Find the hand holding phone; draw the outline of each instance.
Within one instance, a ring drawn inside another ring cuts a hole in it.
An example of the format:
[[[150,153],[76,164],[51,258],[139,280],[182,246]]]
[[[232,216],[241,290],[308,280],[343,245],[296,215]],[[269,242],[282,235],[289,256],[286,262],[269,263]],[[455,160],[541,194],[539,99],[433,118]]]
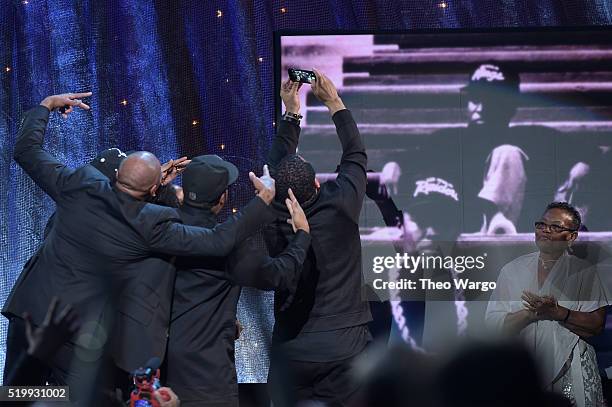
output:
[[[299,114],[300,110],[300,101],[299,90],[303,84],[299,82],[294,82],[288,79],[281,84],[280,95],[287,112],[288,111],[294,113]]]
[[[316,98],[320,100],[329,110],[332,116],[338,111],[346,108],[338,94],[337,89],[333,82],[323,73],[315,69],[316,79],[315,83],[312,86],[312,91]]]

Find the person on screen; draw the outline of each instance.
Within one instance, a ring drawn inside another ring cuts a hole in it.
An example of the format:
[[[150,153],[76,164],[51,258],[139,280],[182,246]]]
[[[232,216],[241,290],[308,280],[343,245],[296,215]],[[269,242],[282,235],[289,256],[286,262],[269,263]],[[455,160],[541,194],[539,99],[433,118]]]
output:
[[[541,217],[535,224],[535,239],[538,251],[517,258],[503,267],[497,281],[497,287],[491,296],[485,315],[486,322],[494,329],[503,334],[520,336],[539,362],[546,386],[568,397],[579,407],[604,405],[601,383],[594,348],[584,339],[601,333],[604,327],[607,301],[598,273],[582,260],[568,253],[568,249],[576,240],[581,222],[580,215],[575,208],[564,202],[553,202],[547,206]]]
[[[490,210],[484,212],[485,218],[483,231],[487,233],[515,233],[524,197],[527,178],[523,162],[529,157],[520,148],[512,144],[502,144],[493,148],[486,158],[484,179],[477,197],[491,203],[484,206]],[[472,73],[469,83],[462,90],[466,96],[469,122],[468,131],[475,133],[485,133],[484,137],[492,141],[507,131],[509,124],[517,109],[516,96],[519,92],[519,78],[517,74],[493,64],[482,64]],[[509,142],[502,139],[495,142]],[[463,158],[469,160],[469,153]],[[490,148],[491,142],[484,144]]]
[[[405,252],[411,255],[438,256],[452,255],[458,238],[461,233],[461,204],[460,197],[452,183],[439,177],[418,175],[411,181],[408,205],[404,211],[399,210],[384,185],[380,185],[375,181],[368,181],[368,197],[375,202],[388,227],[399,227],[404,231],[403,242],[394,244],[396,251],[401,254]],[[426,294],[426,290],[422,290],[423,297],[418,298],[411,292],[400,299],[403,318],[394,318],[403,339],[412,346],[422,347],[429,351],[444,348],[447,341],[466,333],[468,311],[462,291],[449,290],[434,299]],[[412,280],[417,281],[421,278],[427,278],[437,281],[449,281],[453,275],[453,270],[425,269],[421,268],[411,275]]]
[[[525,218],[534,217],[534,205],[539,208],[543,200],[548,201],[551,197],[546,191],[554,182],[554,157],[551,153],[554,130],[542,126],[524,125],[509,125],[520,103],[520,81],[517,73],[508,68],[496,63],[479,64],[470,76],[468,84],[461,89],[461,102],[465,104],[468,122],[467,127],[443,129],[434,133],[424,148],[424,155],[426,172],[435,173],[456,185],[464,206],[462,231],[492,234],[510,234],[529,230],[529,223]],[[538,173],[537,181],[529,178]]]
[[[407,209],[407,224],[404,228],[411,236],[411,240],[416,243],[411,253],[417,256],[438,257],[453,256],[456,246],[456,242],[461,232],[461,199],[452,183],[439,177],[417,177],[413,183],[412,191]],[[462,290],[425,290],[425,301],[423,305],[422,336],[422,346],[429,351],[440,351],[448,347],[448,343],[456,342],[456,338],[466,334],[468,311],[465,301],[465,296]],[[447,282],[458,276],[453,267],[423,267],[415,275],[438,282]],[[408,320],[417,316],[418,303],[408,301],[403,304]],[[437,215],[432,217],[432,212]],[[409,315],[412,309],[413,315]]]
[[[362,297],[363,282],[359,228],[359,217],[365,195],[367,155],[358,129],[350,111],[346,109],[333,83],[323,74],[315,70],[316,78],[311,91],[328,109],[336,128],[343,150],[336,179],[320,184],[316,179],[313,166],[296,153],[300,130],[298,83],[284,82],[281,88],[281,96],[286,108],[268,158],[271,172],[277,181],[278,196],[274,208],[277,212],[277,219],[263,231],[271,256],[284,247],[293,233],[286,221],[287,215],[283,202],[290,187],[302,205],[308,218],[313,242],[306,259],[293,303],[286,309],[278,309],[279,295],[275,296],[275,324],[273,332],[270,371],[268,379],[273,404],[283,406],[292,405],[301,400],[314,400],[335,405],[348,405],[355,396],[359,386],[353,379],[353,364],[372,339],[367,324],[371,319],[367,299]]]

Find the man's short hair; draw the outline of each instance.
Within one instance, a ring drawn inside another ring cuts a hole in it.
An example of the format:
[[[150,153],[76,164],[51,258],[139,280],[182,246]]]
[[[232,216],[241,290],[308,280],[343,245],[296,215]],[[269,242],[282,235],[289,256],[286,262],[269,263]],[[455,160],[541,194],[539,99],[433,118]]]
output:
[[[297,154],[292,154],[283,158],[277,167],[274,176],[276,183],[276,194],[275,199],[280,202],[284,202],[288,195],[288,189],[291,188],[297,199],[302,205],[308,202],[316,193],[315,182],[315,171],[312,165]]]
[[[572,229],[577,230],[581,227],[581,216],[577,209],[571,205],[567,202],[553,202],[547,205],[546,209],[544,213],[552,209],[561,209],[565,211],[571,215],[572,219]]]

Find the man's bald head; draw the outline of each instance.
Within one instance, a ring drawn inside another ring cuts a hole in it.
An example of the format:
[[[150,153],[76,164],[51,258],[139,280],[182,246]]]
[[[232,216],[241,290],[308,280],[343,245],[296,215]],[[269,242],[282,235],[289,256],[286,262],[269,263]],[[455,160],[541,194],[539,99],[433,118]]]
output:
[[[140,151],[131,154],[122,162],[118,170],[117,177],[117,184],[120,189],[129,194],[140,199],[144,198],[148,195],[154,195],[158,187],[161,180],[161,164],[155,155],[149,152],[144,151]]]

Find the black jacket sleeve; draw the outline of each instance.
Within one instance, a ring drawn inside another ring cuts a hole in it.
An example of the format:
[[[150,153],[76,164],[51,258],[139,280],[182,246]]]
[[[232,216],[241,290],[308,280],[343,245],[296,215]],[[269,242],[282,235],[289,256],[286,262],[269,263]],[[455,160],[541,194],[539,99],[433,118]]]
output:
[[[25,113],[20,130],[18,134],[14,151],[14,159],[34,181],[41,188],[56,202],[61,196],[61,190],[75,171],[60,162],[42,148],[46,128],[50,112],[45,106],[36,106]]]
[[[403,216],[403,212],[397,208],[396,204],[391,197],[387,197],[386,199],[375,202],[382,216],[386,226],[393,227],[398,227],[403,225],[404,221]]]
[[[148,238],[149,249],[153,252],[184,256],[227,256],[237,244],[258,230],[261,225],[269,221],[269,217],[263,215],[268,212],[268,207],[261,198],[255,197],[243,209],[223,223],[211,229],[201,227],[185,225],[166,215],[164,211],[160,211],[158,221],[153,225],[150,236]]]
[[[295,154],[298,145],[301,128],[296,124],[282,119],[279,123],[276,135],[269,153],[267,162],[271,171],[274,171],[283,158],[288,155]]]
[[[338,175],[336,181],[342,193],[342,205],[351,218],[357,223],[365,194],[367,181],[366,169],[367,165],[367,157],[364,145],[358,129],[350,111],[346,109],[338,111],[334,114],[333,119],[339,139],[341,143],[343,152],[338,170]]]
[[[265,290],[293,291],[297,285],[299,274],[311,242],[311,235],[299,229],[285,249],[277,257],[271,257],[264,253],[265,249],[257,247],[252,239],[248,239],[235,250],[231,254],[228,260],[228,273],[232,282],[238,285],[252,287]]]

